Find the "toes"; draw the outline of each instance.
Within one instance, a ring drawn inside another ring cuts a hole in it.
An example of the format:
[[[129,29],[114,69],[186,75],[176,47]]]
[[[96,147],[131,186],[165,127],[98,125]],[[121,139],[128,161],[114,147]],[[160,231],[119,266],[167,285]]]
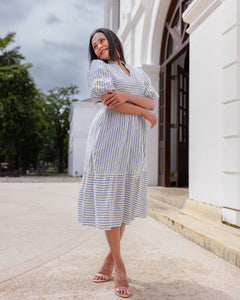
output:
[[[97,274],[92,278],[95,280],[101,280],[101,276]]]
[[[116,292],[121,295],[131,295],[131,292],[129,288],[116,288]]]
[[[131,292],[129,288],[125,289],[123,289],[123,294],[126,295],[131,295]]]
[[[95,274],[94,278],[93,276],[93,280],[99,281],[98,280],[100,281],[101,280],[107,280],[107,276],[103,274]]]
[[[131,293],[129,289],[125,289],[124,292],[125,295],[130,295]]]

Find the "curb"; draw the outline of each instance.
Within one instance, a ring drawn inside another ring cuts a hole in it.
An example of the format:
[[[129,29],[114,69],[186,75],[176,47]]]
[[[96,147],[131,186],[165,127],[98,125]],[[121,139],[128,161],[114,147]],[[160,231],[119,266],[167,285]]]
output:
[[[239,268],[240,268],[240,230],[236,229],[224,224],[220,223],[207,222],[206,220],[202,220],[186,214],[186,209],[185,211],[158,200],[150,195],[148,198],[148,215],[166,225],[200,246],[208,250]]]

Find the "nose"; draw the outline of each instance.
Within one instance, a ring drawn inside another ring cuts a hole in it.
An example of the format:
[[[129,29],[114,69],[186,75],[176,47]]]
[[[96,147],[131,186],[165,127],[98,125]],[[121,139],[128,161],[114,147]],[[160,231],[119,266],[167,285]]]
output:
[[[102,44],[100,42],[98,45],[98,46],[99,51],[102,47]]]

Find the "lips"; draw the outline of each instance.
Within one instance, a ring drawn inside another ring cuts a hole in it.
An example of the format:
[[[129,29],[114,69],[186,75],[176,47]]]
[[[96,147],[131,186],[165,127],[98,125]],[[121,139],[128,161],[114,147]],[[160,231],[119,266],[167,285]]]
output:
[[[100,55],[103,55],[106,51],[107,49],[108,51],[108,48],[104,48],[106,49],[101,50]]]

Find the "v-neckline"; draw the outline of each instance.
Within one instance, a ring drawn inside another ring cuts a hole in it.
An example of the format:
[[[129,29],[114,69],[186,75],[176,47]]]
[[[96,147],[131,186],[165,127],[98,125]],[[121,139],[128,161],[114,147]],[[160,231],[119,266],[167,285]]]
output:
[[[121,70],[129,77],[131,77],[131,73],[129,69],[130,68],[127,68],[125,63],[123,62],[121,62],[122,64],[129,73],[129,74],[123,70],[119,64],[117,63]]]
[[[131,72],[127,66],[128,65],[123,62],[122,63],[128,71],[129,73],[128,75],[120,66],[117,61],[111,61],[111,62],[119,67],[122,73],[123,72],[127,77],[131,78],[132,77],[131,74],[132,76]]]

